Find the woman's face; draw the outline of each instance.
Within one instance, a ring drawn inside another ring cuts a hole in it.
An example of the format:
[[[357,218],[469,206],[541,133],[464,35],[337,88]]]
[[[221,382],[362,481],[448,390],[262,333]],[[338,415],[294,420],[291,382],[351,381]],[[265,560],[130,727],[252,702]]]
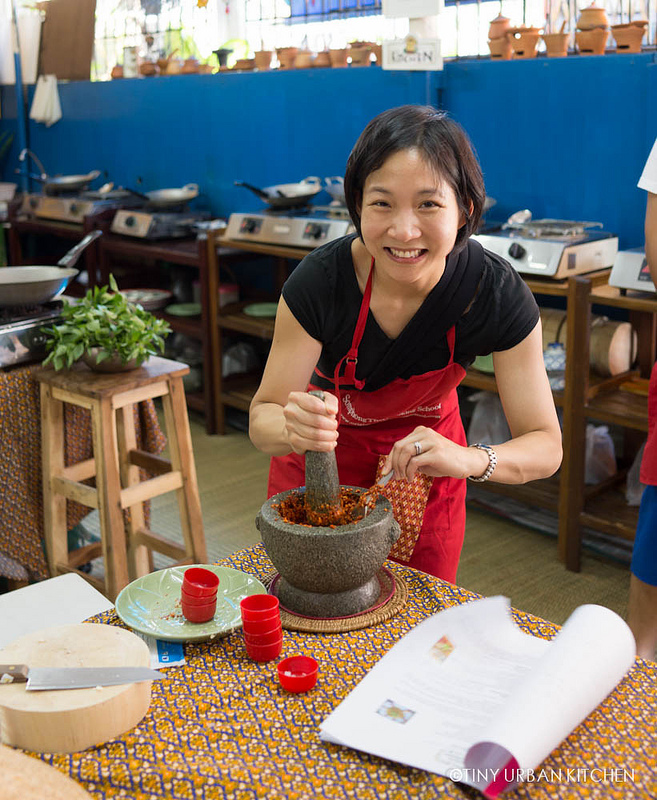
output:
[[[418,150],[413,149],[399,151],[388,158],[380,168],[369,175],[364,184],[361,212],[361,228],[363,241],[369,253],[375,258],[377,270],[381,270],[397,281],[431,287],[442,276],[447,256],[454,247],[458,230],[465,222],[464,214],[459,210],[456,196],[452,188],[441,178]]]

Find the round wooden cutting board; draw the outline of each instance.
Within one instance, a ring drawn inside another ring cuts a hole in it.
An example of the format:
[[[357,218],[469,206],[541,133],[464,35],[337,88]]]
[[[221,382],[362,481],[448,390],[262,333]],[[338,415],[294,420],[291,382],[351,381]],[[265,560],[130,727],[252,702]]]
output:
[[[38,752],[78,752],[120,735],[138,724],[147,712],[150,704],[151,681],[131,684],[70,690],[27,691],[24,683],[0,685],[0,740],[6,744]],[[147,644],[133,633],[114,626],[94,624],[75,624],[41,630],[16,640],[0,651],[0,663],[24,663],[31,667],[150,666],[150,656]]]
[[[2,778],[2,786],[0,793],[2,800],[90,800],[91,796],[77,783],[54,768],[35,758],[1,745],[0,746],[0,774]]]

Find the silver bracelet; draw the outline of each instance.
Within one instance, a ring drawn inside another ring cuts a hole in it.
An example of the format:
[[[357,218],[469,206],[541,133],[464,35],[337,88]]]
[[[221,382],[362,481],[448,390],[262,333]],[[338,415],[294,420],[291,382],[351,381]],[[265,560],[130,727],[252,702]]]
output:
[[[468,479],[474,482],[485,482],[491,477],[497,465],[497,457],[493,448],[486,444],[479,443],[475,443],[470,446],[487,452],[489,460],[488,466],[484,472],[480,477],[468,476]]]

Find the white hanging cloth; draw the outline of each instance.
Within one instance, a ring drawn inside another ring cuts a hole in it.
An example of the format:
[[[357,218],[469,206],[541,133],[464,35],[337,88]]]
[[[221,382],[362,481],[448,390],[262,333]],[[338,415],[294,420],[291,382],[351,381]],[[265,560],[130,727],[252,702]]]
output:
[[[36,85],[32,104],[29,115],[30,119],[43,123],[48,127],[54,124],[61,119],[62,115],[61,107],[57,84],[57,80],[55,75],[45,75],[38,78]]]

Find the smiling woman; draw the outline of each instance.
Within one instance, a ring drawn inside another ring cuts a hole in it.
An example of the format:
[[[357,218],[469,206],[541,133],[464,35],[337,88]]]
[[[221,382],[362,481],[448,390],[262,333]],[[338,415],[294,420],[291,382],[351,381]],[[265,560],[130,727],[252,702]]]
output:
[[[367,487],[392,470],[396,478],[384,488],[402,531],[390,557],[454,582],[465,526],[465,478],[518,484],[554,473],[561,462],[561,434],[543,361],[540,317],[533,296],[519,275],[509,264],[471,240],[486,201],[482,174],[465,132],[444,114],[425,106],[405,106],[384,112],[370,122],[351,151],[344,179],[345,197],[357,233],[327,243],[308,254],[286,282],[278,308],[273,343],[261,384],[251,405],[250,434],[255,445],[272,456],[269,496],[304,484],[304,452],[335,450],[342,484]],[[498,385],[512,439],[467,447],[455,391],[475,357],[492,353]],[[324,401],[309,392],[315,389],[324,390]]]

